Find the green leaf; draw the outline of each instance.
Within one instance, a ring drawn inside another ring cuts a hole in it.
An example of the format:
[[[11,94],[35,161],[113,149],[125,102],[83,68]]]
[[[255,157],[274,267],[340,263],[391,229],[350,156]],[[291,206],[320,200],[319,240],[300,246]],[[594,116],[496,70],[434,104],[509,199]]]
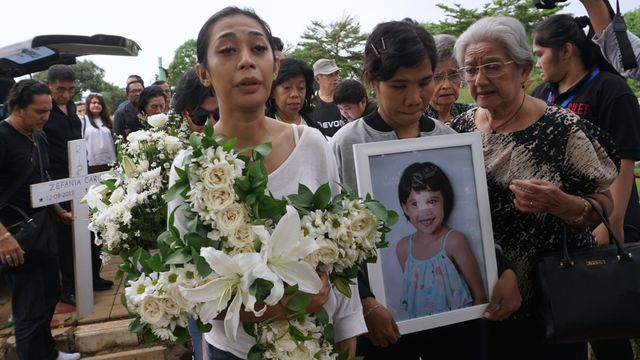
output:
[[[189,184],[188,181],[185,181],[181,180],[179,181],[178,181],[172,186],[168,189],[164,197],[167,202],[169,202],[173,200],[184,191],[189,188]]]
[[[291,285],[287,285],[284,292],[285,295],[289,295],[293,294],[297,292],[299,288],[298,284],[296,284],[292,286]]]
[[[263,304],[265,299],[269,296],[274,284],[270,281],[264,279],[258,278],[250,285],[249,291],[251,295],[255,296],[257,304]]]
[[[143,335],[144,336],[144,340],[146,344],[150,344],[154,342],[156,339],[151,330],[147,328],[145,328]]]
[[[289,333],[294,340],[300,342],[306,341],[311,339],[313,338],[308,335],[306,335],[297,328],[294,326],[290,324],[289,327]]]
[[[208,137],[212,137],[214,134],[213,124],[212,124],[208,120],[204,127],[204,134]]]
[[[203,323],[199,318],[197,321],[197,325],[198,331],[204,334],[210,332],[212,328],[212,325]]]
[[[207,240],[207,239],[203,237],[199,234],[195,232],[190,232],[186,234],[185,233],[184,240],[186,243],[186,245],[195,249],[198,251],[204,246]]]
[[[176,326],[176,327],[173,332],[173,333],[177,338],[174,342],[179,345],[184,345],[185,342],[190,339],[190,336],[188,332],[185,328],[178,326]]]
[[[329,316],[326,310],[323,307],[321,308],[313,314],[318,322],[320,324],[324,325],[329,323],[330,321]]]
[[[388,227],[392,226],[398,222],[399,218],[398,214],[395,211],[391,210],[390,209],[387,213],[387,221],[385,222]]]
[[[263,157],[263,158],[268,156],[272,150],[272,144],[270,143],[264,143],[257,146],[253,149],[253,155],[254,159],[259,158],[259,156]]]
[[[250,322],[241,322],[242,326],[245,332],[252,337],[256,338],[256,323]]]
[[[131,332],[138,333],[143,331],[143,326],[141,322],[140,318],[136,318],[130,322],[128,326],[128,330]]]
[[[237,138],[230,138],[223,146],[223,150],[227,152],[228,152],[235,148],[236,144],[237,144],[238,140]]]
[[[189,142],[193,149],[194,148],[195,149],[200,147],[202,142],[202,135],[198,133],[194,132],[190,134],[189,141]]]
[[[165,265],[178,264],[183,264],[191,260],[192,260],[192,258],[191,253],[187,254],[181,250],[181,251],[174,252],[173,254],[169,255],[167,259],[165,261]]]
[[[193,248],[191,248],[191,253],[193,261],[199,274],[203,277],[205,277],[209,275],[212,271],[212,270],[209,265],[203,257],[199,255],[199,253]]]
[[[348,297],[351,297],[352,293],[350,288],[349,283],[346,279],[339,277],[335,277],[334,280],[334,285],[338,291]]]
[[[303,311],[310,305],[311,301],[311,296],[312,295],[300,292],[298,292],[291,296],[285,306],[288,309],[295,312],[298,311]]]
[[[182,169],[176,166],[173,167],[177,174],[180,180],[188,181],[188,176],[185,170]]]
[[[162,272],[166,269],[162,262],[160,255],[160,254],[156,253],[148,259],[142,263],[146,265],[153,271],[156,272]]]
[[[254,344],[256,345],[252,346],[247,355],[247,360],[262,360],[263,358],[264,353],[266,349],[261,345],[259,344]]]
[[[328,183],[325,183],[318,188],[313,196],[313,203],[317,209],[324,210],[331,201],[331,189]]]
[[[333,342],[334,336],[334,328],[332,324],[330,323],[329,323],[325,325],[324,332],[323,332],[325,340]]]

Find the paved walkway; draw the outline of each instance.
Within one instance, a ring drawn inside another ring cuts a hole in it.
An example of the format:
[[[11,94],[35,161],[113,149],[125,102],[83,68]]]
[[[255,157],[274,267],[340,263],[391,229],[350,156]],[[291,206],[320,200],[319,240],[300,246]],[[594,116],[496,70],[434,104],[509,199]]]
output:
[[[128,314],[126,308],[121,304],[120,297],[124,292],[124,286],[121,279],[115,281],[115,275],[118,267],[122,261],[119,257],[113,256],[109,264],[103,266],[101,272],[101,276],[105,279],[114,281],[114,286],[108,290],[94,292],[94,306],[92,314],[78,321],[75,306],[62,303],[57,304],[55,313],[51,324],[52,328],[55,328],[74,325],[75,321],[80,325],[127,318]],[[10,322],[11,308],[11,303],[10,292],[5,285],[0,294],[0,325],[3,334],[14,332]]]

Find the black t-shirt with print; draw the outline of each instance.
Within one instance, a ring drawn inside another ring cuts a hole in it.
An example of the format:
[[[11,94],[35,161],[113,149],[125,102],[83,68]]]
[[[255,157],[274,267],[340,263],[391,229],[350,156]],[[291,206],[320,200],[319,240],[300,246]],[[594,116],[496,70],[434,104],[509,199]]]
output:
[[[581,117],[588,120],[610,134],[616,145],[618,153],[621,159],[640,160],[640,107],[637,99],[623,78],[617,75],[606,72],[601,72],[589,81],[590,74],[586,75],[581,81],[562,94],[558,94],[558,88],[556,84],[542,84],[535,89],[532,95],[538,98],[556,105],[564,105],[570,110]],[[640,241],[640,207],[638,195],[634,184],[625,216],[625,241]]]
[[[315,122],[319,126],[319,130],[326,136],[330,137],[334,135],[345,123],[336,104],[334,102],[328,103],[323,101],[319,96],[314,101],[315,106],[311,115],[311,120]]]

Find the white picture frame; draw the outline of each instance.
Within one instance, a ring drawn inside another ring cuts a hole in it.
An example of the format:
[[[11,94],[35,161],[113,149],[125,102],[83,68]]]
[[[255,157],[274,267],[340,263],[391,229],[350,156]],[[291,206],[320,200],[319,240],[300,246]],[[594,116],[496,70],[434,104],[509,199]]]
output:
[[[367,264],[371,289],[377,300],[391,311],[402,334],[439,327],[482,317],[497,279],[497,270],[489,200],[487,188],[481,137],[478,132],[359,144],[353,146],[359,195],[364,197],[368,193],[390,210],[398,212],[399,220],[387,235],[388,248],[379,249],[377,263]],[[462,233],[477,262],[486,297],[484,304],[471,306],[417,317],[412,317],[401,305],[403,274],[395,249],[398,241],[416,231],[404,215],[398,196],[398,184],[404,169],[415,162],[431,162],[441,168],[450,181],[454,196],[454,203],[449,217],[446,222],[448,227]]]

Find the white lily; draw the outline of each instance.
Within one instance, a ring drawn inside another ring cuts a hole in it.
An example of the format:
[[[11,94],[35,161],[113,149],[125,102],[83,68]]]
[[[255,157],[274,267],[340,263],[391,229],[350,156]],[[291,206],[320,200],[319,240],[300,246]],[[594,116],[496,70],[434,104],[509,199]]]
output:
[[[201,248],[201,255],[207,262],[211,268],[218,277],[204,285],[194,288],[180,288],[182,294],[188,301],[205,303],[199,311],[199,316],[203,322],[211,322],[221,312],[226,310],[224,322],[225,332],[228,338],[235,341],[240,318],[239,312],[244,302],[246,311],[253,311],[256,316],[260,316],[265,312],[266,307],[257,312],[254,308],[257,299],[250,292],[250,287],[257,278],[277,282],[277,276],[269,271],[259,253],[242,253],[229,257],[226,253],[212,248]],[[271,295],[278,292],[282,298],[283,288],[274,284]]]
[[[303,238],[301,232],[300,219],[296,210],[292,206],[287,206],[287,212],[280,220],[271,236],[263,226],[254,226],[254,231],[259,237],[263,245],[261,251],[267,265],[276,274],[285,282],[291,285],[297,284],[300,291],[312,294],[318,293],[322,285],[321,281],[316,271],[311,265],[304,261],[304,257],[316,250],[318,246],[312,238],[308,237]]]

